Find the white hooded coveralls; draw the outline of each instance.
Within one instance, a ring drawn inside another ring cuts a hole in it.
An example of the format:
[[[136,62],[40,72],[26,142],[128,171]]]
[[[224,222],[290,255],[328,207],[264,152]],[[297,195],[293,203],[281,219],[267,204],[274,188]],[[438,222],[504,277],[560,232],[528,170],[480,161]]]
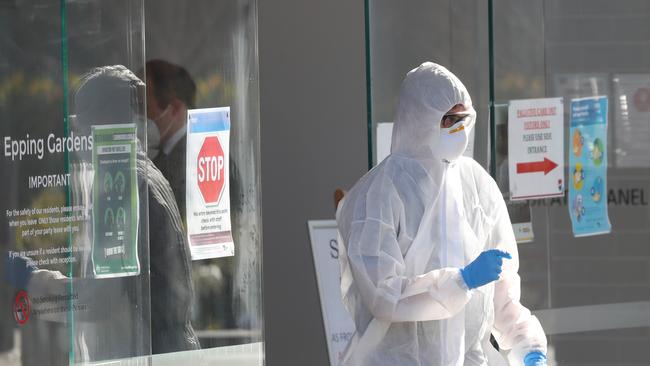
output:
[[[340,205],[337,215],[341,247],[341,281],[343,302],[355,321],[356,333],[347,349],[343,364],[347,366],[365,366],[486,365],[490,333],[494,334],[501,348],[509,351],[510,364],[521,365],[526,354],[532,351],[546,352],[546,338],[540,323],[520,302],[517,247],[504,200],[495,182],[485,170],[472,159],[460,156],[475,118],[470,97],[462,83],[444,67],[431,63],[425,63],[407,74],[402,86],[393,130],[391,155],[362,178],[350,191]],[[512,259],[505,259],[500,280],[469,291],[459,272],[483,251],[494,248],[511,253]],[[448,130],[439,128],[442,116],[456,104],[463,104],[473,112],[464,122],[464,129],[456,133],[466,140],[459,149],[449,137]]]

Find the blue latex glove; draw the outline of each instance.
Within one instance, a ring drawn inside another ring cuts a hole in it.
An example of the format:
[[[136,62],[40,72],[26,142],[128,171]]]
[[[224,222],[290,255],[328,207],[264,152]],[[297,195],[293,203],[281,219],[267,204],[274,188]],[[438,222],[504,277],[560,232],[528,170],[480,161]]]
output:
[[[524,359],[524,365],[527,366],[546,366],[547,364],[547,359],[545,354],[541,352],[537,351],[535,351],[527,354]]]
[[[25,289],[33,272],[38,269],[29,258],[18,256],[6,256],[6,274],[7,282],[17,289]]]
[[[485,285],[498,279],[502,269],[503,258],[511,259],[511,255],[509,253],[496,249],[492,249],[483,252],[472,262],[463,269],[461,269],[461,273],[464,280],[468,287],[472,289]]]

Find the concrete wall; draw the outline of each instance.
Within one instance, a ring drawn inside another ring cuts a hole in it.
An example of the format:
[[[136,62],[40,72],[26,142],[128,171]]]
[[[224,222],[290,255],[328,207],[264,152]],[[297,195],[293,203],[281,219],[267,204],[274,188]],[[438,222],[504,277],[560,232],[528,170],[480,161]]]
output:
[[[333,219],[333,192],[336,187],[350,187],[367,169],[366,110],[363,1],[332,0],[324,1],[275,0],[258,2],[261,124],[264,272],[265,336],[267,365],[329,365],[307,226],[307,219]]]

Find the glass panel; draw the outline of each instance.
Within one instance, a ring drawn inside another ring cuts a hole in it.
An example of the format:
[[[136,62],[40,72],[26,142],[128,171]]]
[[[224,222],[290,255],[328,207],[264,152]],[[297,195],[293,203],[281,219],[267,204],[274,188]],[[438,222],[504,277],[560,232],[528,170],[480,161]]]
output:
[[[393,121],[400,85],[407,72],[426,61],[432,61],[444,65],[457,75],[464,83],[471,95],[477,112],[474,145],[469,147],[478,162],[487,163],[488,103],[488,85],[487,20],[487,8],[485,2],[465,1],[441,1],[421,0],[405,2],[398,2],[387,0],[368,1],[369,13],[369,52],[370,84],[371,114],[370,127],[373,158],[373,163],[377,163],[377,143],[381,136],[376,136],[378,124]],[[458,25],[457,20],[462,20],[462,26]],[[390,141],[390,133],[385,135]]]
[[[376,124],[391,121],[400,84],[406,72],[427,59],[446,65],[466,83],[478,111],[474,156],[485,168],[491,156],[495,157],[493,174],[505,196],[509,196],[508,165],[508,104],[513,99],[562,97],[564,105],[565,180],[571,179],[569,166],[572,143],[569,124],[572,99],[606,95],[608,100],[607,155],[607,190],[601,197],[607,201],[612,230],[610,234],[586,237],[574,237],[569,212],[572,203],[567,198],[527,201],[511,207],[511,217],[520,216],[519,226],[532,221],[531,242],[519,244],[522,302],[539,317],[549,337],[549,365],[646,365],[648,358],[644,350],[650,336],[650,283],[647,277],[650,253],[648,227],[650,184],[650,151],[647,143],[650,132],[650,42],[650,3],[644,0],[606,1],[576,0],[543,0],[528,2],[501,0],[480,4],[439,0],[402,3],[368,0],[369,80],[371,150],[376,155],[382,127]],[[488,128],[488,106],[493,106],[493,131]],[[488,150],[489,132],[495,133],[494,145]],[[492,100],[487,96],[490,89],[495,92]],[[488,69],[491,53],[493,67]]]
[[[608,151],[607,196],[612,232],[606,235],[576,238],[573,234],[569,213],[568,191],[565,199],[531,200],[534,242],[520,245],[523,302],[537,313],[550,337],[550,364],[565,365],[635,365],[648,364],[645,347],[650,337],[650,283],[647,278],[650,250],[647,224],[650,211],[648,204],[650,169],[648,142],[648,89],[650,85],[649,44],[650,4],[646,1],[566,1],[552,0],[525,2],[503,0],[494,2],[494,29],[496,132],[495,156],[507,157],[507,104],[512,99],[564,97],[565,147],[565,177],[570,180],[569,155],[574,147],[569,128],[571,99],[605,95],[609,102],[607,138]],[[508,181],[497,173],[497,179],[505,194],[508,190]]]
[[[3,214],[0,226],[3,247],[2,296],[2,355],[8,363],[28,365],[75,363],[145,355],[151,352],[147,196],[146,157],[139,147],[146,138],[144,83],[131,72],[144,66],[142,1],[134,0],[111,1],[37,1],[3,2],[0,44],[1,125],[3,140],[2,172],[6,182],[0,196]]]
[[[203,1],[193,2],[191,6],[174,0],[147,0],[145,4],[146,30],[146,69],[148,93],[148,116],[159,129],[161,142],[158,154],[152,160],[170,182],[185,225],[192,225],[186,218],[187,205],[186,196],[198,194],[195,181],[186,181],[186,157],[193,152],[185,143],[186,110],[198,108],[230,107],[231,115],[230,148],[230,200],[234,256],[192,261],[192,277],[194,288],[192,323],[202,348],[260,342],[262,338],[261,257],[261,220],[259,178],[259,123],[256,2],[251,0]],[[174,144],[174,136],[181,138]]]
[[[30,365],[99,362],[119,359],[128,364],[152,362],[148,355],[175,352],[173,358],[159,356],[152,361],[171,364],[199,359],[228,362],[234,359],[255,365],[263,363],[261,276],[261,226],[259,180],[259,129],[256,1],[196,2],[190,6],[171,1],[116,0],[4,1],[0,6],[0,109],[3,153],[0,162],[5,183],[0,193],[0,238],[4,258],[0,263],[0,323],[0,364]],[[188,245],[185,197],[195,196],[200,189],[185,187],[185,128],[188,108],[229,107],[230,137],[222,146],[228,153],[229,189],[223,189],[231,207],[219,220],[230,219],[234,256],[191,261],[196,249]],[[169,138],[182,145],[180,159],[161,159],[175,149]],[[239,346],[212,350],[208,348],[228,345]],[[149,77],[157,70],[159,79]]]

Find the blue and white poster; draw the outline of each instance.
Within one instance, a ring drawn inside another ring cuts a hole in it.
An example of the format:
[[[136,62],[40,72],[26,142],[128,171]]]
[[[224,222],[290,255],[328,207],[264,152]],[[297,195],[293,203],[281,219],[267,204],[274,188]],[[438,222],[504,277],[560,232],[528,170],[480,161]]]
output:
[[[604,234],[611,232],[611,226],[608,215],[607,196],[607,129],[608,101],[606,96],[571,99],[570,118],[569,191],[569,212],[572,223],[573,233],[575,237]]]

